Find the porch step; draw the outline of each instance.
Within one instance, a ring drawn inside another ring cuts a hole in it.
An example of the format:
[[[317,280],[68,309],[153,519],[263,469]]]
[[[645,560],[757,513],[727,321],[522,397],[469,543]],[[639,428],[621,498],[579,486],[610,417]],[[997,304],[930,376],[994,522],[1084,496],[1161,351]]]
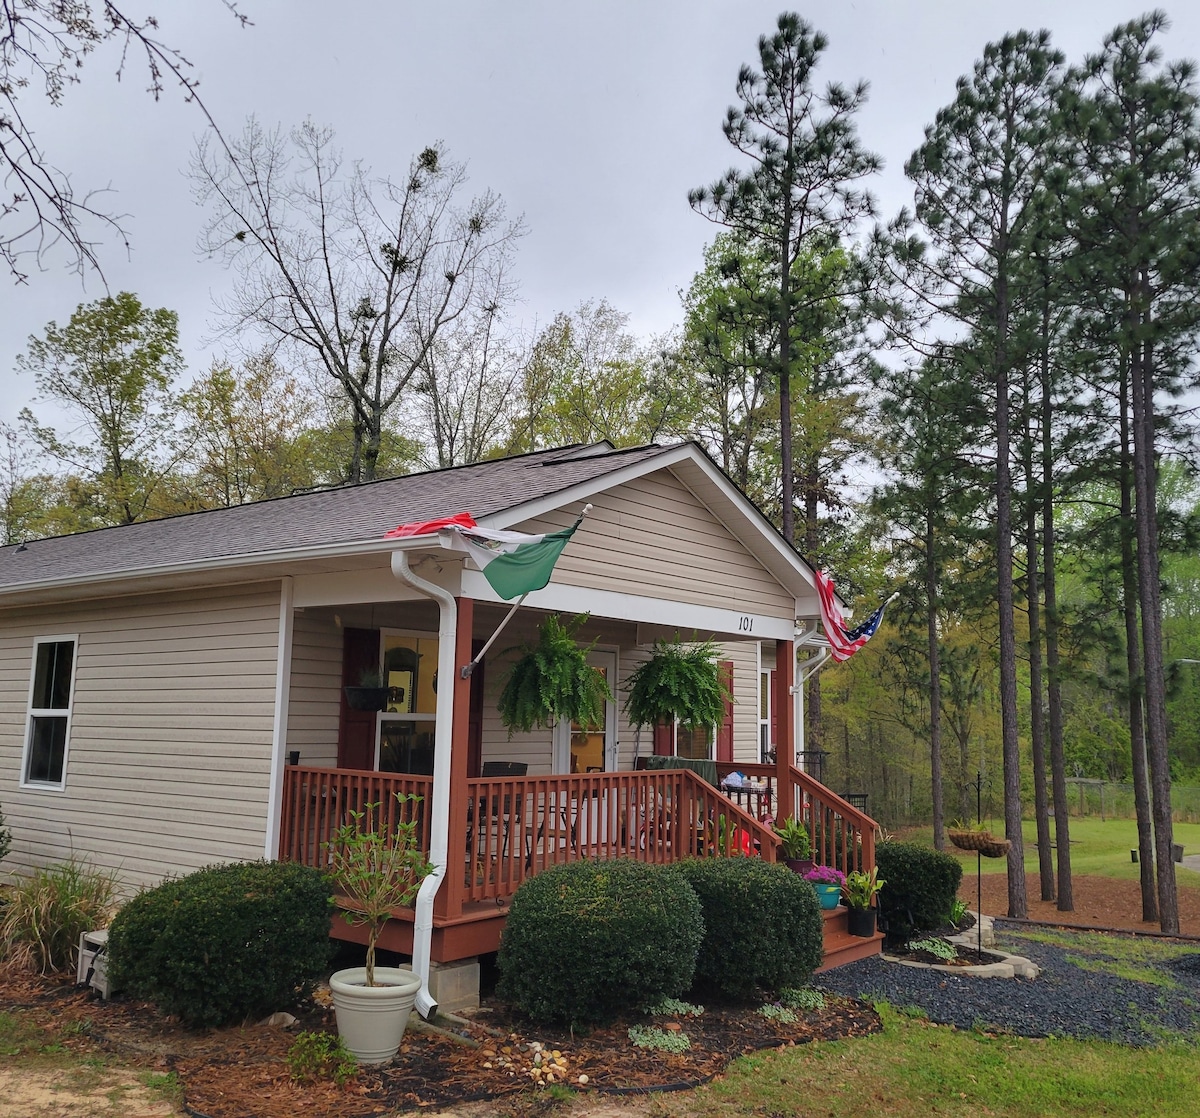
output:
[[[815,973],[820,973],[868,957],[881,954],[884,936],[879,932],[868,938],[849,935],[847,928],[847,912],[845,906],[839,906],[834,909],[823,911],[824,925],[823,933],[824,953],[823,961]]]

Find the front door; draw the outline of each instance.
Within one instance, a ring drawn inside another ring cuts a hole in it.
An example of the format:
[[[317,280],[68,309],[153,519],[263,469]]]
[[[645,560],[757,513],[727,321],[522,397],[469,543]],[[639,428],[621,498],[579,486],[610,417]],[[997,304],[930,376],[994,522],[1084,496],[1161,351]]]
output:
[[[616,703],[611,701],[605,704],[604,726],[598,727],[585,727],[573,722],[569,728],[564,722],[556,726],[554,738],[555,754],[554,771],[561,773],[583,773],[615,770],[617,766]],[[588,663],[606,679],[615,695],[617,659],[616,651],[594,650],[588,654]]]

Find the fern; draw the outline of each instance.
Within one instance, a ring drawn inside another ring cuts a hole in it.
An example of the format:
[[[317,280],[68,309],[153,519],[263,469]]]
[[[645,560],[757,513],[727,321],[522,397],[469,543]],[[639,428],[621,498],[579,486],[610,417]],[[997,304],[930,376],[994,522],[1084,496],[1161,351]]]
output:
[[[564,624],[558,616],[551,614],[541,624],[537,643],[520,645],[521,655],[511,668],[498,702],[499,713],[511,736],[516,731],[528,732],[535,727],[548,727],[560,719],[590,728],[603,727],[606,703],[614,698],[605,677],[587,663],[587,656],[594,644],[583,647],[576,643],[575,635],[589,615],[583,614]]]
[[[673,641],[656,641],[651,658],[637,667],[628,677],[626,709],[631,721],[637,725],[652,725],[677,720],[687,729],[718,725],[723,721],[729,692],[721,678],[717,659],[717,646],[711,641],[686,646],[678,637]]]

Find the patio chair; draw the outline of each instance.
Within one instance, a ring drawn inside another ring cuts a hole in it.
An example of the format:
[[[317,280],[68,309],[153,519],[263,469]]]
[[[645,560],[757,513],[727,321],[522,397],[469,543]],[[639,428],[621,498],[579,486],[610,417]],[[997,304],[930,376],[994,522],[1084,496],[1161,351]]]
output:
[[[501,858],[506,855],[509,841],[513,812],[512,795],[489,795],[486,811],[481,811],[480,820],[481,829],[495,825],[500,829],[501,839]],[[523,762],[503,761],[487,761],[482,764],[481,777],[519,777],[527,775],[528,764]]]

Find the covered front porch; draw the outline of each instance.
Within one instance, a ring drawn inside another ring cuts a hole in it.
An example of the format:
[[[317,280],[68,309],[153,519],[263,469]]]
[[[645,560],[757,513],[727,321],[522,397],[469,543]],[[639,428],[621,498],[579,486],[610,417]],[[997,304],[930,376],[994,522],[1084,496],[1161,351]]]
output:
[[[798,620],[814,617],[818,608],[809,570],[707,462],[683,447],[670,453],[670,469],[621,473],[586,491],[563,491],[521,507],[495,526],[542,532],[572,525],[584,498],[592,509],[562,554],[547,586],[529,593],[514,615],[480,572],[430,535],[389,540],[352,570],[344,565],[295,577],[281,635],[290,651],[281,688],[284,742],[272,823],[279,857],[322,865],[327,840],[349,812],[375,802],[390,810],[396,792],[419,795],[422,842],[436,870],[421,889],[414,912],[397,912],[383,945],[412,955],[418,973],[497,950],[511,897],[526,878],[562,861],[627,857],[651,862],[748,854],[776,861],[779,844],[765,820],[799,816],[810,826],[816,861],[848,869],[874,866],[874,822],[795,764],[800,703],[794,640]],[[498,697],[519,645],[535,637],[539,622],[549,614],[586,618],[574,637],[612,689],[601,725],[581,726],[559,719],[551,727],[515,732],[499,718]],[[624,708],[629,674],[655,654],[656,640],[714,641],[729,700],[716,726],[632,725]],[[346,694],[370,670],[380,670],[378,709],[357,710]],[[827,939],[827,963],[837,960],[837,916]],[[857,941],[853,951],[877,950],[875,941]],[[733,772],[747,779],[736,788],[723,783]],[[358,932],[341,926],[336,934],[356,940]]]

